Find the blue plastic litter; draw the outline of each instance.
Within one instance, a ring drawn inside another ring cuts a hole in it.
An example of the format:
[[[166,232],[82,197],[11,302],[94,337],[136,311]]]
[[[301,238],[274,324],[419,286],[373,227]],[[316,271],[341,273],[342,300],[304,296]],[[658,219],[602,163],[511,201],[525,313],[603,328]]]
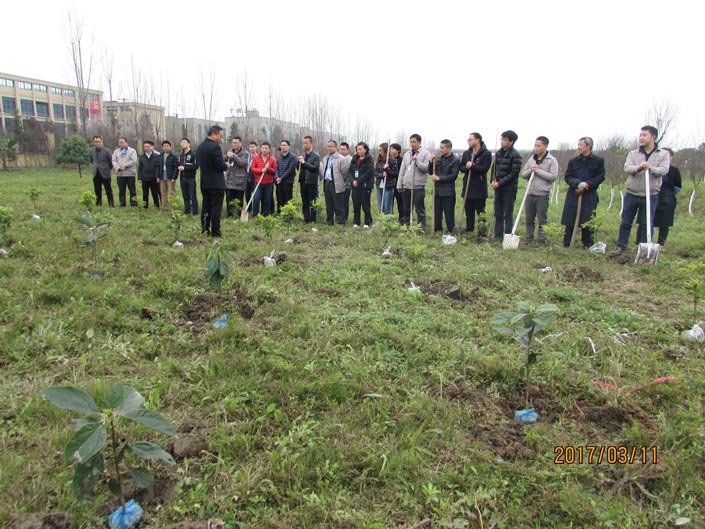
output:
[[[214,321],[213,326],[215,328],[224,328],[228,326],[227,320],[228,316],[227,314],[223,314],[222,316]]]
[[[130,529],[138,527],[142,518],[143,510],[139,504],[133,499],[127,502],[124,508],[120,507],[111,514],[108,519],[110,529]]]
[[[518,410],[515,413],[514,420],[522,424],[532,424],[538,421],[538,414],[533,407],[528,409]]]

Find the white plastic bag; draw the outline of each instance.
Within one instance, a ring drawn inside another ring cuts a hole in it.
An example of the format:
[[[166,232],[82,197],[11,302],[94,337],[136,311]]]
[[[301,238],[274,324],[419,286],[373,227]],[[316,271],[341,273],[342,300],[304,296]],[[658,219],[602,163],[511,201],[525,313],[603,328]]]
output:
[[[457,243],[457,238],[453,236],[448,234],[444,234],[442,237],[442,241],[444,245],[451,245]]]
[[[596,243],[592,245],[589,249],[590,253],[601,254],[605,254],[607,250],[607,244],[603,242],[596,242]]]
[[[272,251],[270,255],[271,256],[266,256],[263,258],[264,262],[264,266],[268,267],[272,267],[276,265],[276,260],[274,259],[275,251]]]
[[[696,324],[690,329],[682,332],[681,335],[682,338],[687,341],[692,341],[701,342],[705,341],[705,332],[701,326]]]

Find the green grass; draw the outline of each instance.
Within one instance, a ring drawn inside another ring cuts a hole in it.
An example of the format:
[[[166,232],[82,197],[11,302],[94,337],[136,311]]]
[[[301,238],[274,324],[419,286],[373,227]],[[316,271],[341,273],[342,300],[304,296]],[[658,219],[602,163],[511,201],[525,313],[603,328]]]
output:
[[[681,342],[678,333],[694,324],[682,266],[705,251],[702,216],[690,218],[681,199],[674,228],[657,267],[646,269],[618,264],[582,250],[524,248],[512,252],[462,236],[455,246],[443,246],[439,236],[421,235],[416,242],[400,231],[389,236],[394,257],[383,259],[384,235],[376,231],[304,226],[274,227],[271,244],[259,223],[224,220],[222,245],[238,260],[214,308],[203,302],[208,286],[203,274],[210,241],[201,235],[197,219],[187,218],[180,234],[184,249],[172,249],[173,233],[167,213],[155,210],[98,208],[102,219],[111,223],[97,242],[100,280],[90,279],[93,262],[77,217],[84,213],[77,200],[93,182],[63,171],[1,173],[0,205],[14,208],[15,216],[4,246],[11,253],[0,261],[0,402],[0,526],[14,527],[29,513],[66,510],[74,527],[99,527],[110,498],[104,483],[94,503],[80,506],[70,492],[71,473],[59,455],[70,436],[70,416],[41,399],[43,388],[68,383],[99,394],[118,380],[138,388],[150,406],[178,423],[190,419],[209,444],[207,450],[172,467],[156,464],[158,500],[143,499],[150,527],[163,527],[172,522],[220,518],[231,528],[298,527],[368,528],[411,527],[429,517],[437,528],[670,527],[678,515],[692,518],[694,528],[705,520],[703,417],[704,346]],[[562,311],[547,332],[561,335],[544,341],[531,375],[529,396],[541,419],[525,428],[513,422],[514,410],[523,407],[523,350],[488,324],[491,316],[524,300],[557,304]],[[658,446],[658,463],[554,465],[556,445]],[[599,237],[613,247],[618,225],[618,207],[613,207]],[[628,389],[668,374],[680,380],[628,394]],[[264,268],[261,259],[274,249],[288,256],[278,267]],[[42,190],[36,205],[42,220],[33,222],[29,188]],[[227,311],[230,325],[218,331],[211,322]],[[616,393],[591,384],[598,379],[620,387]],[[459,284],[462,299],[448,299],[444,292]],[[552,203],[548,220],[558,221],[561,209]],[[423,290],[420,297],[408,293],[411,280]],[[614,341],[616,333],[630,333],[625,346]],[[538,269],[549,264],[555,271],[543,275]],[[610,190],[604,189],[601,205],[607,205]]]

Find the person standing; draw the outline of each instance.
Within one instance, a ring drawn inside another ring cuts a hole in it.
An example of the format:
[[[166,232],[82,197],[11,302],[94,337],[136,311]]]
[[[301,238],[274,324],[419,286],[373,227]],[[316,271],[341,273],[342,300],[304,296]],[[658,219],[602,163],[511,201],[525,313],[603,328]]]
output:
[[[255,185],[255,181],[254,174],[250,171],[251,167],[252,161],[258,152],[258,144],[252,140],[248,145],[248,160],[247,173],[248,177],[245,198],[247,204],[250,204],[249,211],[251,211],[251,200],[252,194],[254,190]]]
[[[255,188],[254,197],[252,203],[252,210],[253,218],[257,217],[261,209],[262,216],[266,217],[270,215],[272,210],[272,189],[275,173],[276,175],[276,160],[270,151],[271,145],[267,142],[262,142],[260,149],[260,153],[254,157],[251,166],[251,171],[255,176]]]
[[[592,154],[593,140],[589,137],[582,137],[578,142],[578,156],[569,160],[564,178],[569,187],[566,194],[561,222],[565,227],[563,246],[569,247],[574,229],[577,213],[578,197],[582,196],[581,214],[578,220],[578,227],[591,219],[599,203],[598,188],[605,178],[605,166],[604,159]],[[588,248],[594,244],[594,233],[592,229],[585,227],[581,227],[581,238],[583,247]]]
[[[379,149],[375,165],[375,187],[377,191],[377,199],[378,209],[382,214],[387,215],[392,214],[393,201],[394,197],[394,191],[396,180],[392,183],[386,170],[389,146],[386,142],[379,145]]]
[[[431,168],[436,167],[434,172],[432,168],[432,173],[431,177],[435,184],[434,209],[434,231],[438,232],[442,232],[442,221],[444,216],[449,234],[453,232],[455,226],[454,215],[456,199],[456,194],[455,185],[459,172],[460,161],[452,152],[452,141],[445,139],[440,142],[440,158],[435,151],[431,155]]]
[[[276,191],[276,202],[277,214],[281,213],[281,208],[291,201],[293,196],[293,187],[295,179],[297,167],[297,159],[290,151],[290,142],[285,139],[280,142],[281,153],[276,161],[276,173],[275,177]]]
[[[344,201],[345,215],[346,223],[349,216],[352,187],[352,181],[350,177],[349,168],[353,157],[349,153],[349,144],[346,142],[341,142],[338,151],[342,158],[341,167],[343,171],[345,184],[345,197]]]
[[[138,180],[142,185],[144,207],[146,210],[149,206],[149,196],[150,190],[152,196],[155,208],[160,208],[160,192],[161,156],[154,152],[154,142],[150,140],[143,141],[143,154],[139,157],[137,176]]]
[[[352,188],[353,212],[353,228],[359,228],[361,216],[360,210],[364,211],[364,223],[363,228],[367,229],[372,224],[371,207],[371,195],[375,180],[374,163],[370,154],[368,145],[364,142],[359,142],[356,147],[356,154],[353,156],[349,170]]]
[[[228,168],[223,156],[221,147],[223,135],[223,128],[215,125],[209,128],[207,138],[197,147],[196,156],[200,168],[201,180],[202,208],[201,218],[202,232],[215,237],[221,237],[221,217],[226,186],[224,173]]]
[[[317,199],[318,193],[318,186],[320,166],[320,155],[313,150],[313,140],[311,136],[305,136],[303,142],[304,154],[299,156],[297,160],[300,166],[299,180],[302,202],[302,212],[304,223],[316,222],[316,211],[312,204]]]
[[[127,139],[123,136],[118,137],[118,148],[113,153],[112,164],[116,171],[119,194],[120,207],[126,207],[126,189],[129,189],[131,206],[137,206],[135,178],[138,159],[136,150],[128,146]]]
[[[658,202],[654,218],[654,227],[659,227],[658,236],[658,244],[664,246],[668,237],[669,232],[669,228],[673,226],[675,213],[677,202],[676,195],[682,190],[682,182],[680,170],[672,164],[673,158],[673,151],[669,148],[662,149],[669,153],[669,168],[668,172],[662,179],[661,187],[658,196]]]
[[[514,206],[518,189],[518,179],[522,166],[521,154],[513,147],[519,136],[512,129],[501,133],[500,140],[501,149],[495,154],[495,162],[491,185],[495,192],[494,205],[495,226],[494,230],[495,240],[502,241],[504,234],[511,234],[513,227],[513,216]]]
[[[402,219],[402,225],[410,225],[412,206],[417,214],[417,221],[421,226],[422,230],[426,230],[425,197],[425,190],[429,169],[429,163],[431,159],[431,153],[421,147],[422,137],[418,134],[411,134],[410,139],[410,150],[403,156],[396,187],[402,191],[403,214]]]
[[[178,159],[172,151],[172,146],[170,141],[166,140],[162,142],[162,151],[160,165],[160,185],[161,201],[164,208],[169,209],[169,196],[175,194],[175,183],[178,176]]]
[[[326,207],[326,225],[333,225],[335,221],[339,225],[345,225],[347,221],[345,213],[345,177],[342,169],[343,165],[343,158],[337,151],[337,142],[331,139],[327,143],[327,154],[321,162],[319,172],[323,177],[324,195]]]
[[[480,133],[474,132],[469,135],[468,141],[469,149],[463,152],[460,164],[460,172],[464,173],[461,195],[465,202],[466,232],[474,232],[476,217],[485,212],[486,200],[488,196],[487,185],[487,173],[491,167],[492,155],[487,148]],[[467,198],[464,197],[467,189]]]
[[[397,187],[399,172],[403,159],[401,155],[402,148],[400,144],[396,143],[392,143],[390,146],[390,156],[388,164],[385,165],[385,170],[387,174],[387,178],[388,186],[392,186],[392,191],[397,204],[398,218],[400,225],[402,221],[403,203],[402,192]]]
[[[190,139],[183,137],[180,143],[181,149],[177,168],[181,176],[180,183],[184,205],[184,213],[196,216],[199,212],[199,207],[196,189],[196,176],[198,165],[195,154],[191,149]]]
[[[111,151],[103,146],[103,140],[101,136],[97,135],[93,137],[93,147],[90,148],[89,154],[96,198],[96,206],[102,206],[102,188],[104,187],[109,206],[114,208],[114,200],[111,182],[112,169],[113,167]]]
[[[526,180],[530,179],[532,174],[534,175],[528,194],[525,206],[526,210],[526,233],[525,244],[530,244],[534,241],[535,223],[538,217],[538,244],[542,246],[547,242],[543,228],[547,221],[547,215],[553,182],[557,180],[559,169],[558,161],[548,151],[549,139],[543,135],[535,139],[534,154],[527,161],[522,170],[521,176]]]
[[[226,162],[228,166],[226,177],[226,217],[232,217],[235,210],[235,201],[239,202],[239,206],[237,206],[237,215],[239,216],[242,209],[245,205],[245,193],[248,182],[248,168],[249,160],[248,153],[243,149],[241,137],[235,136],[231,141],[231,146],[226,155]]]
[[[658,131],[655,127],[647,125],[642,127],[639,136],[639,149],[630,151],[625,162],[624,170],[627,174],[626,186],[627,192],[624,198],[624,202],[617,246],[609,255],[612,258],[621,256],[625,254],[634,218],[643,225],[652,224],[657,205],[662,179],[668,172],[670,167],[669,153],[659,148],[657,143]],[[645,172],[649,171],[650,196],[646,197]],[[651,219],[646,218],[646,200],[650,200],[650,207]],[[637,242],[646,242],[646,232],[644,228],[643,237]]]

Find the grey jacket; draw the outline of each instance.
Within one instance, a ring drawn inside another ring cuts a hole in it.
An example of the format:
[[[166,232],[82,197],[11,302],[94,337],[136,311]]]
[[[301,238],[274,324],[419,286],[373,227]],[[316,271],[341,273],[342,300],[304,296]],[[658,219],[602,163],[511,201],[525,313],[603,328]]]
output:
[[[235,154],[235,152],[231,147],[228,151],[234,153],[235,155],[231,158],[225,160],[228,165],[228,169],[226,175],[226,189],[231,189],[241,191],[245,190],[247,186],[247,182],[248,174],[247,175],[249,152],[241,147],[239,152]]]
[[[135,149],[128,146],[124,154],[119,147],[113,153],[112,160],[112,164],[117,173],[117,177],[135,177],[137,170],[137,163],[138,157]]]
[[[110,150],[104,147],[98,150],[94,147],[91,147],[89,152],[92,169],[92,176],[95,178],[98,174],[104,179],[109,179],[111,176],[111,171],[113,166],[112,159],[112,154]]]
[[[531,168],[536,162],[539,166],[539,170],[536,173],[528,194],[532,196],[546,196],[550,194],[552,188],[553,182],[557,180],[559,172],[559,168],[558,161],[548,151],[544,157],[539,163],[536,159],[534,154],[529,158],[524,165],[521,174],[522,178],[529,180],[532,172]]]
[[[343,193],[346,188],[346,178],[350,166],[350,162],[347,158],[340,155],[341,154],[335,153],[332,165],[333,179],[336,194],[337,193]],[[329,157],[331,155],[326,155],[322,160],[320,164],[320,177],[325,183],[325,175]]]
[[[645,180],[645,172],[639,170],[639,165],[648,160],[652,167],[650,171],[650,193],[653,195],[659,193],[663,176],[667,175],[670,165],[669,153],[656,147],[647,158],[644,148],[640,147],[639,149],[630,151],[628,155],[624,166],[624,170],[627,174],[627,178],[626,182],[627,192],[640,197],[646,197]]]
[[[412,153],[411,149],[406,152],[403,158],[401,167],[399,173],[397,184],[397,189],[412,189],[412,184],[414,189],[425,188],[429,171],[429,166],[431,159],[431,154],[428,150],[421,148],[418,152],[418,157],[415,163],[412,160]]]
[[[344,156],[340,155],[341,157],[341,161],[340,168],[342,172],[344,177],[345,187],[347,189],[352,189],[352,177],[349,172],[349,169],[351,165],[352,159],[351,155]]]

